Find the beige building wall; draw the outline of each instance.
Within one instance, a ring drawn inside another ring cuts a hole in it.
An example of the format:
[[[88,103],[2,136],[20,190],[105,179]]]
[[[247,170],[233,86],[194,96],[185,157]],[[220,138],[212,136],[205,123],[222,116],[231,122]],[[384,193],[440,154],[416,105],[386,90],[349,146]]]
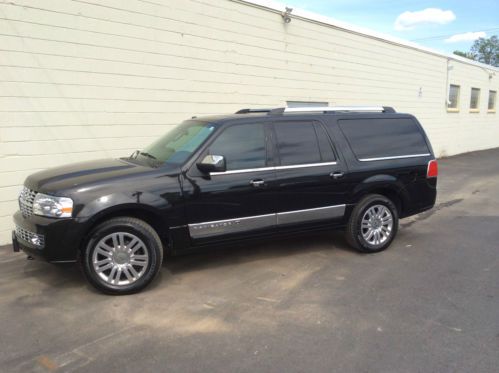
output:
[[[295,16],[290,24],[284,24],[280,15],[271,9],[240,1],[222,0],[73,0],[8,0],[0,1],[0,244],[9,243],[12,226],[11,216],[17,208],[17,195],[26,176],[39,170],[65,163],[105,157],[125,156],[149,143],[181,120],[197,115],[232,112],[245,107],[283,107],[286,101],[326,101],[331,104],[375,104],[394,106],[397,111],[414,113],[424,125],[438,156],[448,155],[499,146],[499,113],[487,113],[488,90],[499,91],[499,70],[475,65],[314,21]],[[461,85],[460,112],[446,112],[447,83]],[[469,98],[471,87],[481,88],[480,113],[469,113]]]

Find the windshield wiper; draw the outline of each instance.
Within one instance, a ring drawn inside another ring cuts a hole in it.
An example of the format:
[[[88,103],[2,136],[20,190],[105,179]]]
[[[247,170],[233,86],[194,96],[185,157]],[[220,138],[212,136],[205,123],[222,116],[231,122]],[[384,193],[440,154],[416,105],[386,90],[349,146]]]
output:
[[[149,153],[145,152],[139,152],[139,154],[145,156],[154,160],[159,160],[156,157]]]

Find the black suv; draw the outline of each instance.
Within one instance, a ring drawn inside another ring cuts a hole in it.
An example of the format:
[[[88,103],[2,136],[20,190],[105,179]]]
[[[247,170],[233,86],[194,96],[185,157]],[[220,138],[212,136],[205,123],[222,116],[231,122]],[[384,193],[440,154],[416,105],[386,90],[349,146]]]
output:
[[[164,253],[175,255],[215,245],[229,245],[240,240],[318,230],[344,229],[349,243],[361,252],[370,253],[378,252],[388,247],[397,233],[398,220],[433,207],[436,199],[437,165],[429,142],[421,126],[413,115],[396,113],[391,107],[325,107],[317,108],[244,109],[233,115],[193,118],[184,122],[148,147],[125,158],[97,160],[59,167],[36,173],[27,178],[19,198],[20,209],[14,216],[13,249],[55,263],[78,261],[90,283],[104,292],[118,294],[137,292],[148,285],[160,271]]]

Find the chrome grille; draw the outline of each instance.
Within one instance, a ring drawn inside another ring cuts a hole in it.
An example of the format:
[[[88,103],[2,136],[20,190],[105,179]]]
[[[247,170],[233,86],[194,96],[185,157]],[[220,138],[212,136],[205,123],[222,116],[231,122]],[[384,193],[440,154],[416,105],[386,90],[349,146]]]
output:
[[[26,187],[23,187],[19,197],[19,204],[21,212],[24,217],[28,217],[32,215],[33,213],[33,202],[36,195],[36,192]]]
[[[15,227],[15,232],[17,239],[28,243],[35,246],[40,249],[44,247],[45,243],[45,239],[44,235],[38,234],[27,230],[18,226]]]

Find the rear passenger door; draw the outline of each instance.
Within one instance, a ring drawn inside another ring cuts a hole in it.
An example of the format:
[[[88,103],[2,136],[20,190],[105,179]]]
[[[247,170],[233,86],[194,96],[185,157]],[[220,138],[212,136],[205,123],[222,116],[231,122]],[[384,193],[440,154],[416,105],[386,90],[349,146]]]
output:
[[[343,181],[347,170],[343,162],[337,155],[330,139],[322,123],[316,121],[290,120],[273,122],[272,129],[277,161],[276,174],[277,222],[278,226],[343,218],[345,210],[346,187]]]

